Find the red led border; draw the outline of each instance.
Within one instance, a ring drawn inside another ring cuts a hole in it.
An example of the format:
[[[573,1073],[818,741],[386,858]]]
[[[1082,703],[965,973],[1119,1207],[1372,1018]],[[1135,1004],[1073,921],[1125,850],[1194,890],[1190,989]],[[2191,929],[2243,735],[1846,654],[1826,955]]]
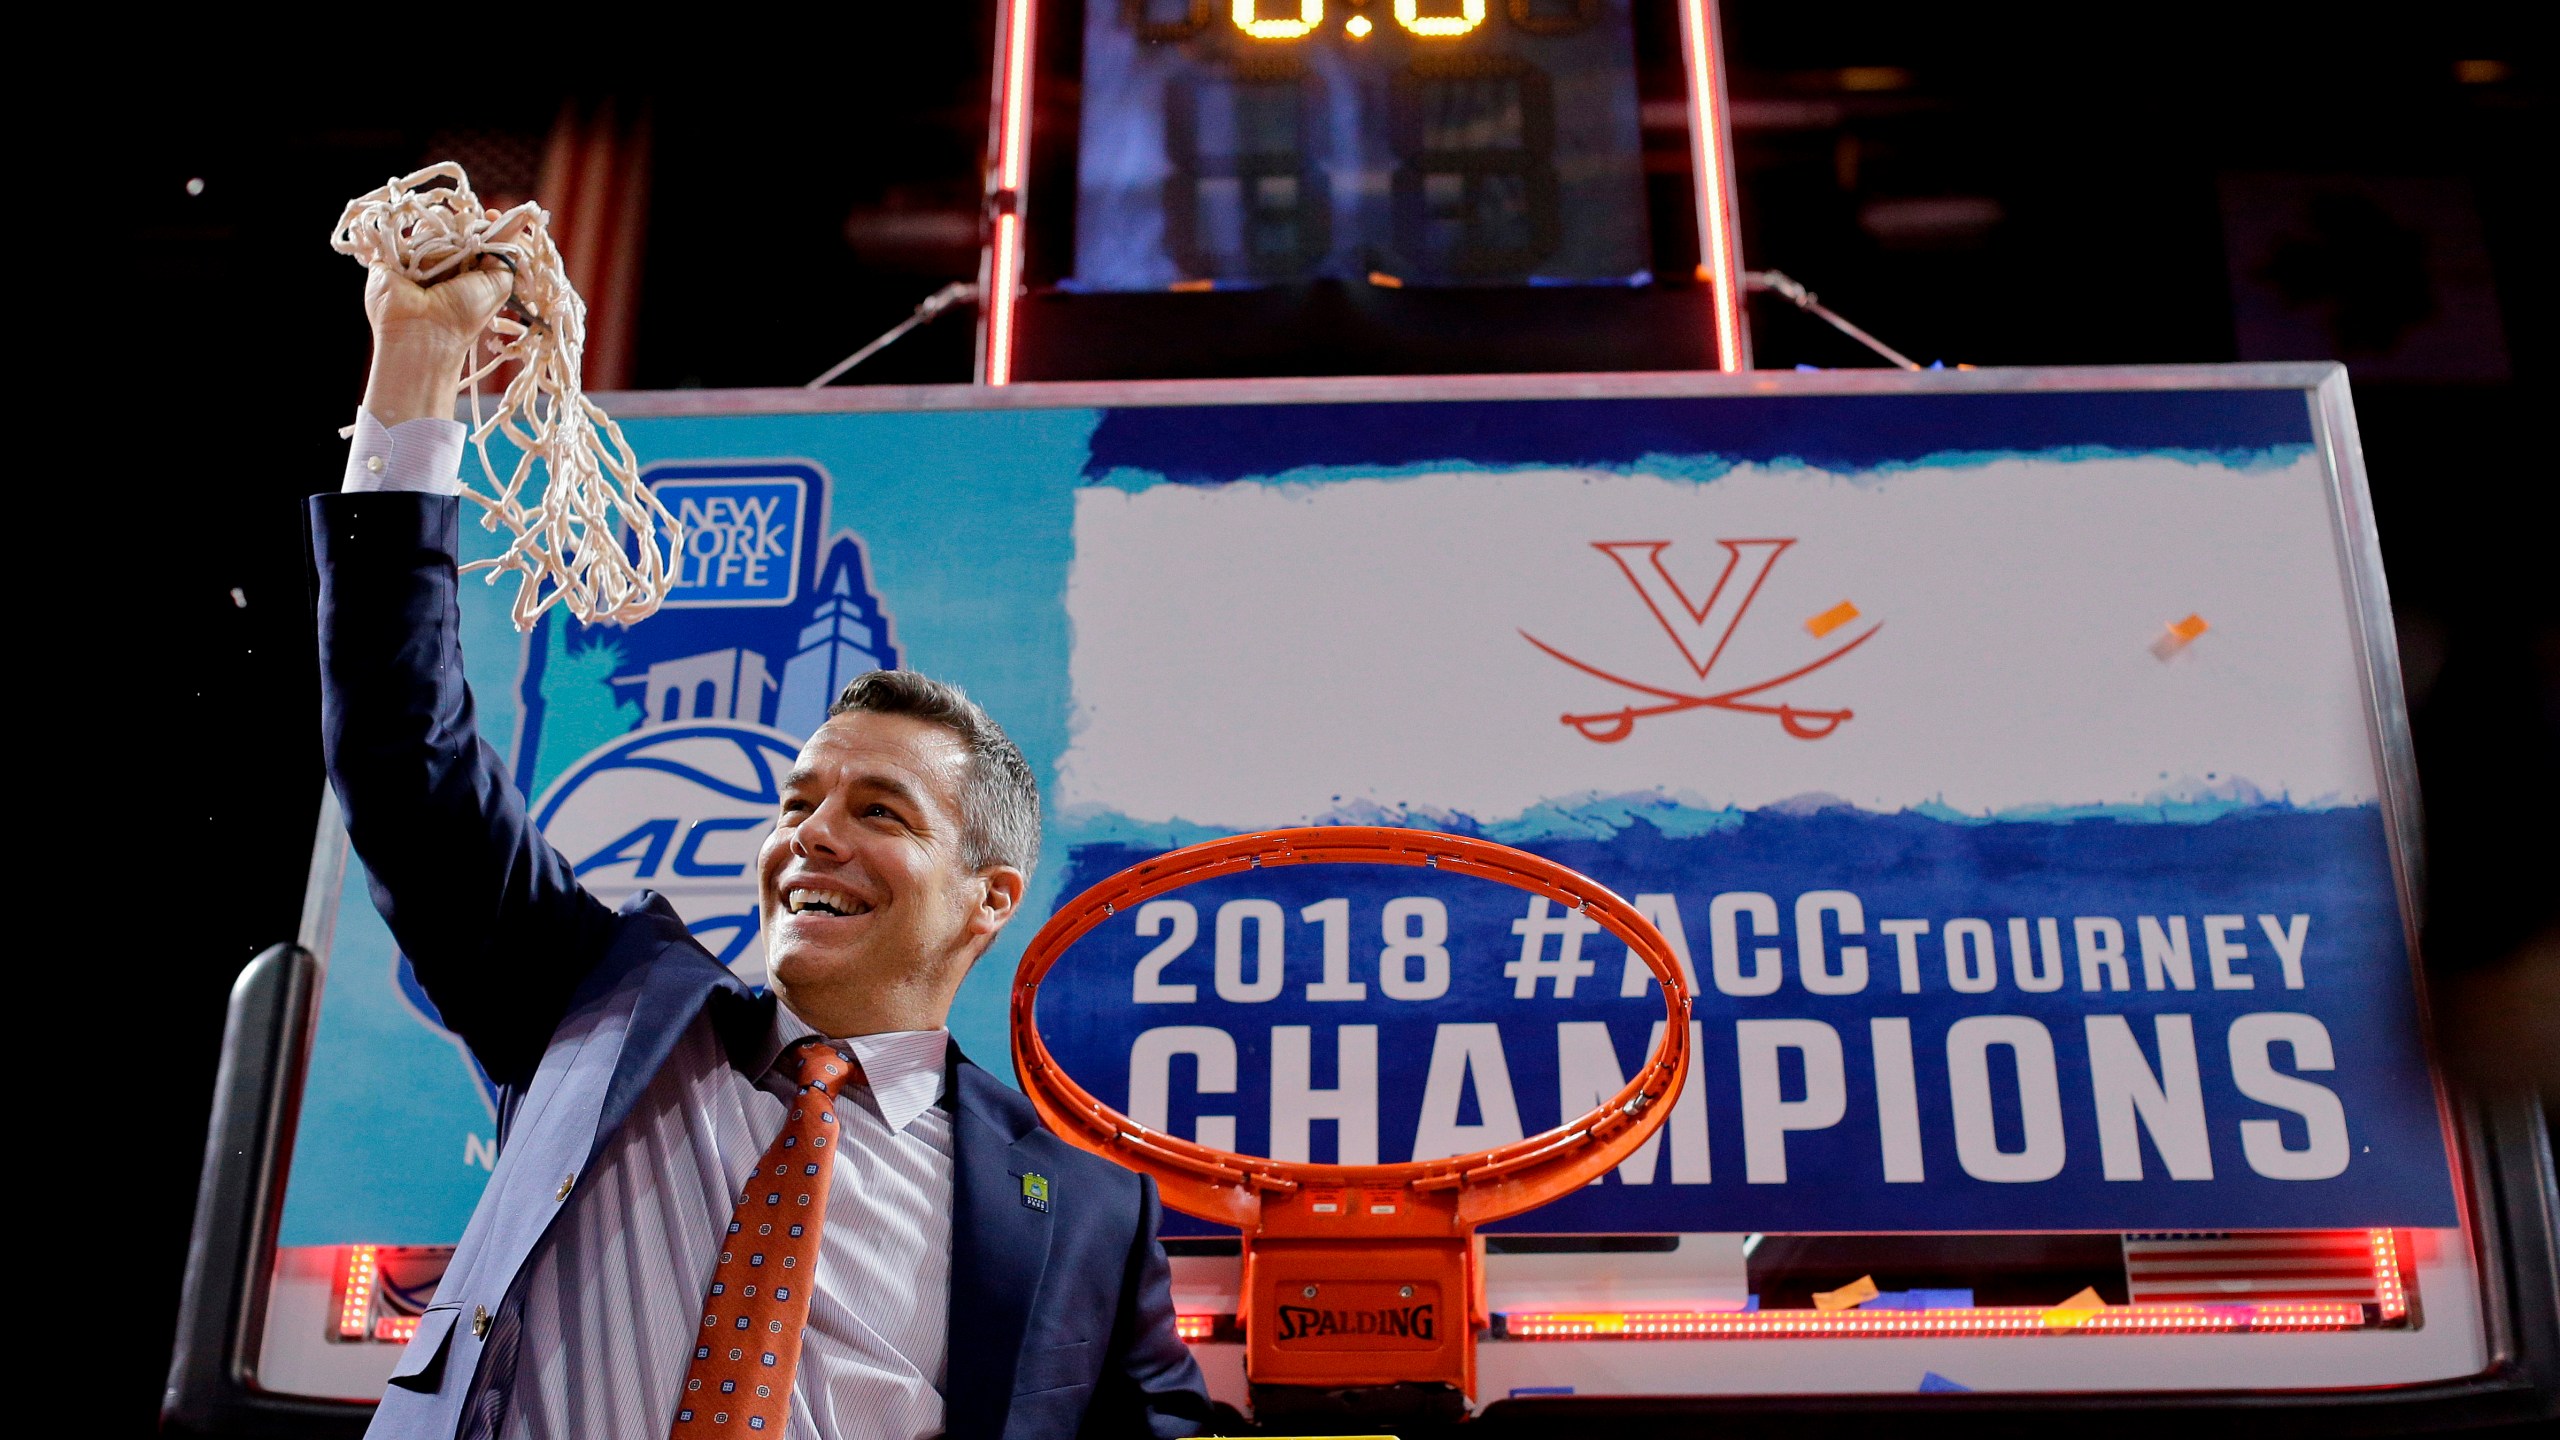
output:
[[[1697,273],[1712,285],[1710,309],[1717,369],[1728,374],[1751,368],[1743,293],[1738,214],[1720,15],[1717,0],[1681,0],[1679,13],[1684,66],[1689,83],[1688,104],[1696,216],[1701,252]],[[1000,0],[994,93],[991,98],[992,162],[989,168],[990,230],[982,265],[981,294],[983,337],[976,378],[984,386],[1011,384],[1024,256],[1023,227],[1033,80],[1035,0]]]
[[[1968,1307],[1925,1311],[1581,1312],[1507,1312],[1500,1317],[1504,1337],[1517,1340],[1670,1339],[1722,1339],[2012,1335],[2085,1332],[2128,1334],[2214,1333],[2354,1329],[2366,1325],[2365,1306],[2350,1303],[2273,1303],[2269,1304],[2112,1306],[2100,1311],[2059,1310],[2042,1307]]]
[[[1502,1312],[1496,1315],[1496,1338],[1525,1341],[1951,1337],[2074,1333],[2167,1334],[2332,1331],[2363,1328],[2367,1324],[2366,1307],[2351,1302],[2113,1306],[2101,1311],[2059,1310],[2042,1307],[1964,1307],[1925,1311],[1833,1312],[1802,1310],[1732,1312]],[[1190,1344],[1226,1338],[1235,1317],[1196,1313],[1176,1316],[1177,1335]]]
[[[980,385],[1001,386],[1011,383],[1024,245],[1022,230],[1027,173],[1036,0],[1001,0],[993,112],[994,143],[989,178],[991,228],[981,278],[981,310],[984,326],[977,380]]]
[[[2408,1293],[2404,1279],[2397,1231],[2379,1229],[2371,1232],[2370,1241],[2374,1259],[2375,1280],[2381,1318],[2386,1321],[2398,1321],[2409,1313]]]
[[[1921,1311],[1512,1311],[1495,1316],[1495,1334],[1511,1340],[1680,1340],[2023,1335],[2044,1333],[2175,1334],[2329,1331],[2365,1328],[2367,1306],[2351,1302],[2236,1301],[2228,1304],[2138,1304],[2083,1310],[2042,1307],[1954,1307]],[[2381,1228],[2369,1232],[2379,1316],[2386,1323],[2405,1319],[2410,1309],[2399,1232]],[[1234,1315],[1194,1313],[1176,1316],[1177,1335],[1189,1344],[1241,1338]]]
[[[1701,253],[1698,275],[1712,285],[1711,308],[1717,368],[1726,374],[1751,369],[1743,305],[1738,227],[1720,15],[1717,0],[1682,0],[1680,14],[1681,35],[1689,87],[1688,106],[1696,215]]]
[[[359,1340],[367,1339],[379,1276],[378,1245],[358,1244],[346,1247],[346,1258],[341,1274],[336,1334],[342,1339]]]

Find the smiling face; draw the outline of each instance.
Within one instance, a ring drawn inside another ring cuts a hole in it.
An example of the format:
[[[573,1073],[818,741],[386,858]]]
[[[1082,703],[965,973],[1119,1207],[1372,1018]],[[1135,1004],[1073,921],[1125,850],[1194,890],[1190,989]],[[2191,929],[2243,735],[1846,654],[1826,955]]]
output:
[[[1021,871],[999,863],[971,869],[961,799],[970,761],[969,748],[951,729],[913,716],[856,711],[831,718],[811,737],[783,788],[779,821],[761,848],[758,873],[770,984],[797,1015],[832,1037],[939,1027],[970,965],[1012,915],[1025,883]]]

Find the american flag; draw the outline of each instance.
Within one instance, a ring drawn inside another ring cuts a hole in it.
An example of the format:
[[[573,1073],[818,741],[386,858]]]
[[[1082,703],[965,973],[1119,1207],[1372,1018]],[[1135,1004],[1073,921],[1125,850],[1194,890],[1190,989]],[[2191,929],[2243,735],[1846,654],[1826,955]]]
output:
[[[2390,1231],[2330,1231],[2129,1234],[2122,1241],[2131,1301],[2136,1304],[2299,1301],[2381,1304],[2399,1292],[2397,1247]]]

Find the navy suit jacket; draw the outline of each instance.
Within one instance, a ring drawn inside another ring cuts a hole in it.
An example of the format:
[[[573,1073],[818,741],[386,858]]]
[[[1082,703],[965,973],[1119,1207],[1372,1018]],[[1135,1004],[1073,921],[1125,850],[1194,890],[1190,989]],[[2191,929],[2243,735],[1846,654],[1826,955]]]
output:
[[[598,1158],[689,1025],[704,1012],[736,1051],[767,1031],[774,1001],[754,994],[700,946],[665,900],[646,891],[614,911],[592,898],[535,828],[496,756],[479,738],[457,641],[457,499],[408,493],[317,496],[311,504],[328,768],[376,902],[447,1025],[463,1037],[499,1089],[499,1160],[442,1282],[377,1411],[372,1434],[430,1440],[499,1430],[520,1354],[522,1285],[579,1175]],[[1026,1100],[959,1055],[953,1047],[944,1103],[953,1110],[954,1186],[945,1433],[968,1440],[1191,1434],[1209,1411],[1198,1369],[1176,1335],[1154,1183],[1068,1145],[1041,1127]],[[1026,1206],[1019,1177],[1031,1172],[1051,1181],[1048,1210]]]

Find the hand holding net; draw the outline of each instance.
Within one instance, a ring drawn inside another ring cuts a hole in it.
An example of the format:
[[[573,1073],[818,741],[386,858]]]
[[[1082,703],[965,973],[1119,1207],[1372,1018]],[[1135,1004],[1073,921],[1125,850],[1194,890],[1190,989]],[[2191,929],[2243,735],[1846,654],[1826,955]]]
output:
[[[460,166],[447,162],[419,169],[349,203],[333,234],[332,249],[428,287],[493,258],[513,274],[510,305],[490,321],[484,359],[464,377],[471,397],[471,437],[487,483],[486,494],[466,486],[464,496],[482,508],[484,529],[506,528],[513,538],[502,556],[461,568],[522,577],[511,612],[517,629],[526,630],[556,602],[582,622],[631,624],[653,613],[670,589],[682,533],[675,519],[641,482],[635,455],[616,423],[581,390],[585,305],[570,283],[543,209],[529,202],[497,214],[480,204]],[[511,473],[501,480],[486,448],[491,434],[501,435],[519,451]],[[482,416],[480,381],[513,364],[493,414]],[[548,472],[544,484],[531,485],[537,462]]]

